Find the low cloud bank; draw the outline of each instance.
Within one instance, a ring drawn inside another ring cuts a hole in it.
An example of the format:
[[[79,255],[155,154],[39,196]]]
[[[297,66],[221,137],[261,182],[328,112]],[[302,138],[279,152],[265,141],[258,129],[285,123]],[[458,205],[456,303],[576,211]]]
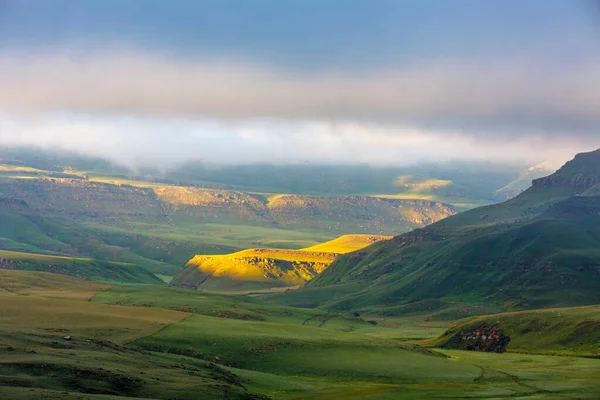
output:
[[[557,62],[553,60],[509,59],[493,62],[482,60],[436,60],[427,64],[387,67],[383,70],[298,72],[281,71],[238,61],[187,60],[133,51],[106,50],[92,53],[63,52],[49,53],[0,53],[0,109],[11,112],[43,113],[50,112],[69,112],[105,115],[115,114],[172,118],[180,117],[231,120],[266,118],[298,120],[344,121],[433,127],[439,130],[460,130],[471,136],[517,138],[532,134],[555,137],[567,134],[581,138],[594,138],[600,127],[600,62],[596,60],[579,60],[575,62]]]
[[[593,149],[592,141],[575,141],[567,137],[549,141],[543,135],[511,140],[495,140],[465,136],[459,132],[428,130],[407,126],[395,126],[355,123],[327,123],[316,121],[257,120],[237,122],[225,122],[216,120],[159,118],[146,119],[119,117],[95,117],[68,114],[37,116],[20,116],[0,114],[0,146],[32,146],[73,151],[81,154],[107,159],[117,164],[133,168],[144,166],[171,168],[193,159],[215,164],[282,163],[346,164],[363,163],[380,166],[413,164],[419,162],[441,162],[453,160],[483,160],[537,163],[548,159],[558,166],[578,152]],[[600,148],[600,137],[594,145]]]

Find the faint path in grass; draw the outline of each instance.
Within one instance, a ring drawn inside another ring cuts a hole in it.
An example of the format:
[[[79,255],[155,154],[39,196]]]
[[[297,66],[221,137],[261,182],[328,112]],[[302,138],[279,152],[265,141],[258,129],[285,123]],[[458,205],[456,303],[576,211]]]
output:
[[[510,374],[500,370],[488,367],[484,367],[480,365],[472,364],[481,369],[481,375],[473,381],[476,383],[489,383],[505,381],[513,382],[528,391],[525,393],[515,393],[510,395],[500,396],[494,396],[502,398],[525,397],[546,394],[551,394],[554,392],[539,388],[533,385],[522,382],[519,376]],[[494,374],[503,375],[506,378],[498,377],[494,377]]]
[[[311,326],[322,327],[328,322],[333,319],[337,317],[339,317],[339,315],[330,313],[329,312],[325,314],[321,314],[310,317],[303,321],[302,325],[307,325]],[[318,325],[311,325],[312,322],[318,322]]]
[[[314,399],[351,399],[374,398],[374,396],[384,395],[387,393],[397,391],[401,389],[401,385],[395,385],[383,386],[379,387],[375,387],[361,388],[353,387],[330,391],[325,391],[321,393],[311,393],[310,395],[290,396],[287,398],[298,400],[307,399],[305,400]]]

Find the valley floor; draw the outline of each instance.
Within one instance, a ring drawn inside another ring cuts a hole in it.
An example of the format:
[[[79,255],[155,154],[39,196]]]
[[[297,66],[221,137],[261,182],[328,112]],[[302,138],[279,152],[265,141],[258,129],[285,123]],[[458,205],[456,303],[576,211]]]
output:
[[[124,397],[166,399],[393,399],[460,398],[594,399],[600,398],[600,359],[507,352],[502,354],[432,349],[420,345],[424,340],[442,335],[449,322],[425,322],[418,318],[370,321],[368,317],[332,314],[322,310],[293,308],[270,304],[256,297],[217,294],[151,285],[103,285],[53,274],[18,271],[0,271],[0,397],[9,399],[115,399]]]

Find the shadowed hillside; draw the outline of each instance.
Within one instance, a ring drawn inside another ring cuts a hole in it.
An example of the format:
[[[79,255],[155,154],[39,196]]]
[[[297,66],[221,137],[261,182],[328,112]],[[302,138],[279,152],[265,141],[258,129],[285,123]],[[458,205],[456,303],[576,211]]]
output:
[[[13,270],[21,270],[40,271],[56,273],[81,278],[98,281],[135,283],[164,284],[161,280],[144,268],[131,264],[120,263],[96,260],[88,258],[81,258],[35,254],[0,250],[0,269]]]
[[[532,187],[517,197],[504,203],[471,210],[449,218],[427,227],[396,237],[392,240],[375,244],[361,251],[341,257],[301,290],[276,296],[277,300],[296,305],[323,305],[332,309],[374,311],[389,315],[409,313],[417,310],[434,313],[438,310],[457,309],[463,303],[513,309],[594,304],[600,302],[600,293],[597,289],[600,284],[600,200],[592,189],[600,179],[600,151],[578,155],[556,173],[546,178],[535,180]],[[471,308],[465,313],[483,313]]]

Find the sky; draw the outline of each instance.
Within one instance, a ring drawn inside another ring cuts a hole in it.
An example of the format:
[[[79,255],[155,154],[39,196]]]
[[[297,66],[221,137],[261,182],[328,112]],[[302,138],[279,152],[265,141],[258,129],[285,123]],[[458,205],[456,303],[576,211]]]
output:
[[[562,163],[578,152],[600,148],[600,3],[592,0],[197,0],[0,0],[0,145],[32,145],[70,150],[107,159],[123,165],[169,167],[193,159],[214,163],[359,163],[391,165],[460,159]]]

